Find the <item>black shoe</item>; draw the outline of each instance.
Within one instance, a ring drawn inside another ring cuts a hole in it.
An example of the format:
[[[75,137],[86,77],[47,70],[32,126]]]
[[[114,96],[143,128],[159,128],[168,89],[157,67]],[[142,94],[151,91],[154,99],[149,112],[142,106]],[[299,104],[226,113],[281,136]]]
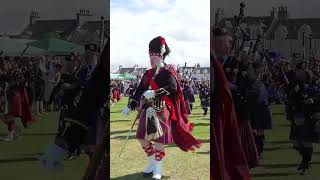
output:
[[[300,175],[305,175],[307,171],[308,174],[310,174],[310,170],[309,172],[310,167],[310,163],[308,162],[301,162],[299,166],[298,167],[298,171],[300,171]]]
[[[310,162],[312,158],[313,148],[314,147],[305,147],[300,149],[300,152],[302,156],[302,160],[298,168],[298,171],[301,170],[301,173],[300,174],[302,175],[306,173],[306,170],[309,174]]]
[[[254,138],[257,150],[259,157],[259,159],[261,155],[262,155],[264,147],[265,136],[263,135],[257,135],[255,132],[254,134]]]
[[[206,116],[207,114],[207,110],[205,110],[203,116]]]
[[[149,173],[147,173],[143,172],[143,177],[148,177],[152,175],[153,175],[153,171]]]
[[[308,167],[303,168],[301,172],[300,171],[300,175],[311,174],[310,171],[310,165],[306,166]]]
[[[293,145],[295,146],[291,147],[296,150],[296,152],[297,150],[300,155],[301,155],[301,150],[302,148],[298,146]]]
[[[297,171],[298,169],[298,171],[302,170],[305,165],[304,164],[306,163],[302,162],[298,165]]]

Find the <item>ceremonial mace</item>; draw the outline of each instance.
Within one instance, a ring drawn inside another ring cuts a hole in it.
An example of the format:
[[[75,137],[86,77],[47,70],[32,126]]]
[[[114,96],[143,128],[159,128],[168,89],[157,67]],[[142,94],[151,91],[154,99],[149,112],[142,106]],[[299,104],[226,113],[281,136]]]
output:
[[[137,114],[135,119],[131,127],[127,136],[124,144],[120,152],[119,157],[121,157],[121,155],[128,141],[129,137],[136,122],[140,117],[141,114],[143,110],[143,108],[141,108],[138,112],[138,114]]]

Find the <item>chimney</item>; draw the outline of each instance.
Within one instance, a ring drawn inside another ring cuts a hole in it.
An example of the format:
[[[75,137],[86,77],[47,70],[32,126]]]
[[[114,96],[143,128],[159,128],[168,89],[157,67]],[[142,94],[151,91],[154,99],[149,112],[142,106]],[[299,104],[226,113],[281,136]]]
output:
[[[101,20],[100,31],[100,46],[99,44],[100,49],[99,49],[101,53],[104,46],[104,36],[105,32],[104,34],[105,30],[105,21],[103,16],[101,16]]]
[[[92,15],[90,11],[89,10],[81,9],[80,10],[76,15],[77,15],[77,26],[80,27],[86,22],[88,21],[88,17],[91,17]]]
[[[101,23],[100,32],[100,36],[103,37],[105,30],[105,21],[103,16],[101,16]]]
[[[34,24],[37,18],[38,20],[40,18],[39,13],[38,11],[32,10],[30,14],[30,20],[29,25],[32,27]]]
[[[276,9],[277,8],[273,7],[272,8],[270,15],[273,19],[274,18],[276,14]]]
[[[281,5],[278,9],[279,9],[278,12],[278,19],[281,20],[287,20],[289,17],[288,10],[287,12],[287,7]]]
[[[219,25],[221,20],[223,19],[224,13],[224,9],[218,8],[215,14],[215,26],[218,26]]]

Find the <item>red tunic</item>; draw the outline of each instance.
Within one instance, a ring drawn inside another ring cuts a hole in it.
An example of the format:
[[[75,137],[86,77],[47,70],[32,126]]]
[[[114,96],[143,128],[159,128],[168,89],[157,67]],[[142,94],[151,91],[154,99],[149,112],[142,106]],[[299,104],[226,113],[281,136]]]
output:
[[[21,97],[20,92],[16,92],[16,94],[14,95],[9,95],[8,98],[8,113],[10,116],[17,117],[21,117],[22,115],[22,108]]]
[[[32,107],[29,102],[28,95],[27,97],[27,92],[25,88],[24,88],[20,90],[21,99],[22,115],[22,117],[21,118],[24,125],[27,126],[27,124],[36,122],[36,120],[35,116],[32,115]]]

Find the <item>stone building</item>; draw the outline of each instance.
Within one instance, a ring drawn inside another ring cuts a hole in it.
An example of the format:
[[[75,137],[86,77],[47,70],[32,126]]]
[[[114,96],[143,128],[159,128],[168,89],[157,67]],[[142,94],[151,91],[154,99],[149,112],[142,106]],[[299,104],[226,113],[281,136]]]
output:
[[[291,18],[289,13],[287,7],[281,6],[277,8],[272,8],[271,12],[269,16],[255,17],[245,17],[241,26],[247,32],[251,39],[256,39],[259,34],[265,36],[267,30],[274,19],[276,20],[274,26],[269,30],[271,30],[268,36],[267,36],[262,40],[263,42],[264,48],[277,53],[284,57],[289,57],[295,54],[299,54],[307,59],[311,56],[315,55],[320,46],[320,18]],[[224,17],[219,21],[218,25],[227,29],[231,31],[235,23],[234,18],[228,18]]]

